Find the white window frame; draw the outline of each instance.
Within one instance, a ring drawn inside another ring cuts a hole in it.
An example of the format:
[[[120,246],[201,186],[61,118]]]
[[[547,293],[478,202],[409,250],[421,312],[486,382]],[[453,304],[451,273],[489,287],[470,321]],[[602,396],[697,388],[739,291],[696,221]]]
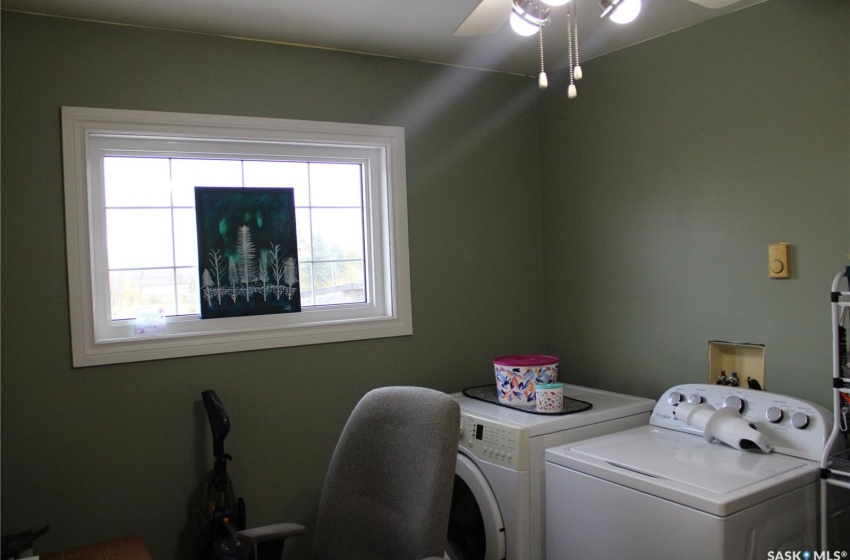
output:
[[[397,336],[412,335],[404,130],[398,127],[246,117],[68,107],[62,107],[62,121],[67,255],[73,367],[78,367],[199,355]],[[116,154],[114,145],[161,143],[163,155],[168,155],[168,140],[195,141],[197,149],[207,149],[200,155],[229,153],[238,158],[244,153],[232,154],[233,146],[249,146],[256,157],[280,157],[318,153],[347,155],[348,160],[364,164],[364,232],[367,303],[308,307],[297,313],[201,320],[198,316],[169,317],[164,334],[136,335],[133,320],[113,321],[110,317],[103,185],[100,179],[103,156]]]

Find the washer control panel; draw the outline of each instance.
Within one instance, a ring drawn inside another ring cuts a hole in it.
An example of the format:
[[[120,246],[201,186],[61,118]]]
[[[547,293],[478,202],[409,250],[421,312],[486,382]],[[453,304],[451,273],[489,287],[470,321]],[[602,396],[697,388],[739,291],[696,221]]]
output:
[[[741,417],[770,440],[775,452],[816,461],[820,460],[824,446],[832,429],[832,415],[825,409],[817,404],[787,396],[767,392],[720,385],[700,384],[685,384],[669,388],[657,402],[650,420],[650,425],[701,435],[701,431],[676,418],[673,412],[680,403],[704,403],[716,408],[731,408],[740,413]]]
[[[529,470],[529,437],[527,428],[514,427],[497,423],[468,414],[461,414],[459,437],[459,446],[481,460],[507,467],[513,470]]]

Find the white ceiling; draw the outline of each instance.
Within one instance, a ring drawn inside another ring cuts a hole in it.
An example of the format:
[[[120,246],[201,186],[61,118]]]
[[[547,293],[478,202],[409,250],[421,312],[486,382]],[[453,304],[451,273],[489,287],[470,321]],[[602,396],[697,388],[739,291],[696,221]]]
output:
[[[538,37],[519,37],[506,25],[491,35],[455,38],[453,31],[477,5],[477,0],[4,0],[2,9],[106,22],[196,32],[319,47],[536,76],[539,69]],[[641,14],[635,22],[623,26],[600,18],[597,0],[576,0],[581,61],[678,30],[765,0],[741,0],[724,8],[708,9],[688,0],[644,0]],[[544,31],[547,69],[565,67],[567,58],[566,6],[552,8],[552,22]]]

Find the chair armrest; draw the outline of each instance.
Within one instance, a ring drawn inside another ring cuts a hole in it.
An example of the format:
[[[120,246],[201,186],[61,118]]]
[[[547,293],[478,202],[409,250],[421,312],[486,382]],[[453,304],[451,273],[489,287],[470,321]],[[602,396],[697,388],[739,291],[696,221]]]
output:
[[[254,544],[277,539],[284,539],[290,537],[302,535],[306,533],[306,527],[293,523],[281,523],[277,524],[243,530],[238,532],[237,535],[242,541]]]

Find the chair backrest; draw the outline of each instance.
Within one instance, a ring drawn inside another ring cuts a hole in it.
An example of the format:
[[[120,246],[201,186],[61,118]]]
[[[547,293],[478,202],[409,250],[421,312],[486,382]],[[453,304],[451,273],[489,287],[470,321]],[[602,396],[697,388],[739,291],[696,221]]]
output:
[[[323,560],[412,560],[432,556],[443,557],[457,454],[457,444],[460,414],[458,403],[446,394],[430,389],[414,387],[387,387],[368,392],[356,406],[345,426],[330,463],[319,506],[314,535],[317,557]]]

